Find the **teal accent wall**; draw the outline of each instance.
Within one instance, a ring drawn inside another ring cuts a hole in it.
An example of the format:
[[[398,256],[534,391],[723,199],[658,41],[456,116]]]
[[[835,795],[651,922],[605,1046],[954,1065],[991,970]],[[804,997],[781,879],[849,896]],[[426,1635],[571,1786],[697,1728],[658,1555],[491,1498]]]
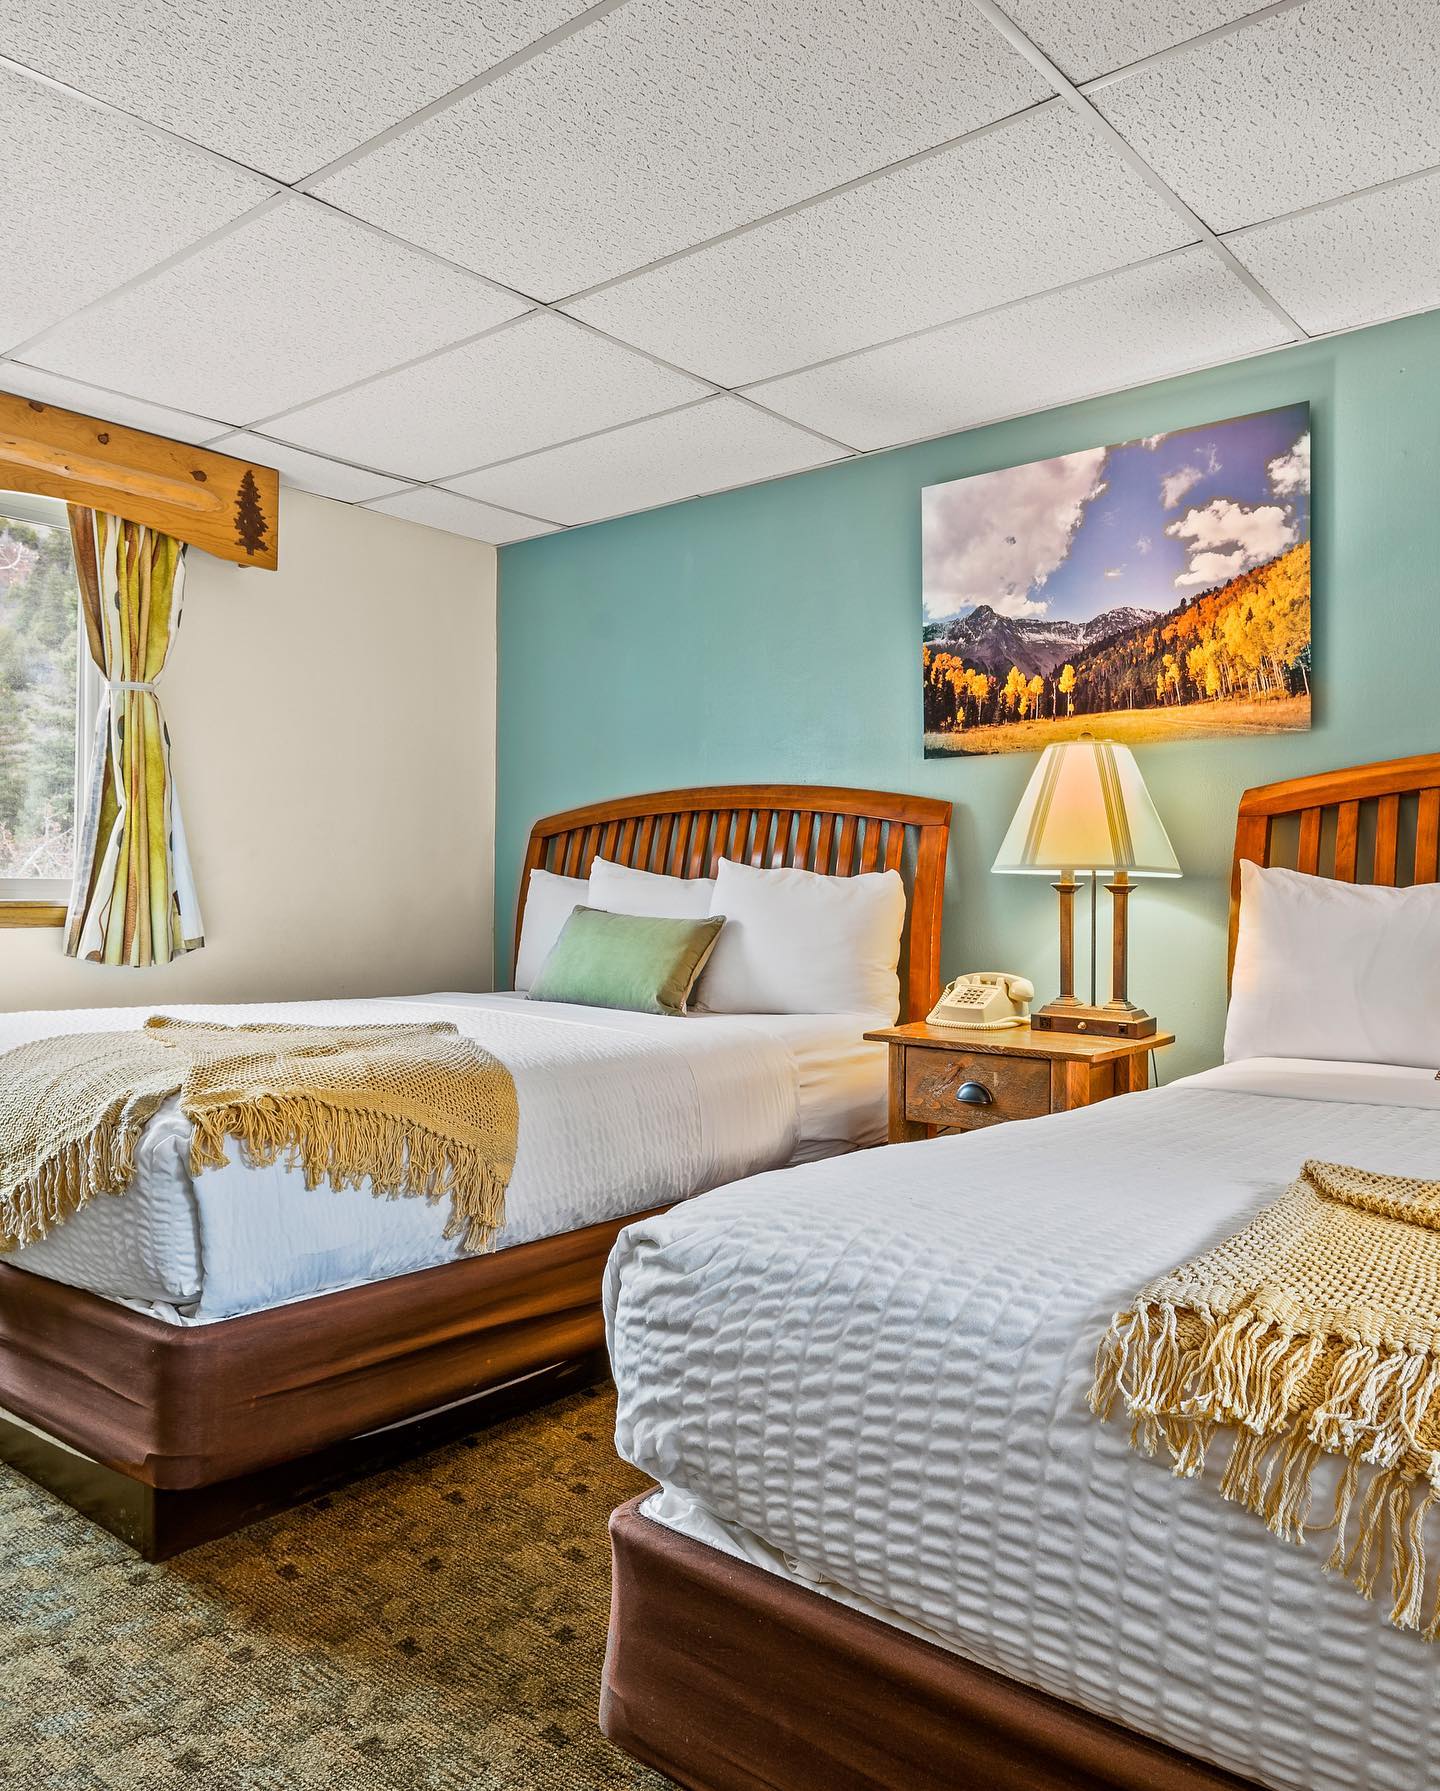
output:
[[[942,967],[1012,969],[1031,976],[1044,1000],[1057,980],[1055,897],[1043,880],[991,874],[989,866],[1036,759],[1030,754],[927,762],[921,752],[919,495],[923,485],[1308,399],[1312,403],[1315,726],[1308,734],[1184,742],[1140,748],[1137,756],[1185,871],[1182,881],[1144,883],[1132,904],[1131,993],[1181,1039],[1160,1066],[1166,1079],[1218,1061],[1223,1030],[1228,876],[1237,798],[1247,785],[1440,746],[1440,315],[1434,313],[800,475],[504,548],[501,554],[497,854],[497,967],[508,967],[518,870],[532,819],[589,800],[671,786],[751,780],[817,781],[929,793],[954,801]]]

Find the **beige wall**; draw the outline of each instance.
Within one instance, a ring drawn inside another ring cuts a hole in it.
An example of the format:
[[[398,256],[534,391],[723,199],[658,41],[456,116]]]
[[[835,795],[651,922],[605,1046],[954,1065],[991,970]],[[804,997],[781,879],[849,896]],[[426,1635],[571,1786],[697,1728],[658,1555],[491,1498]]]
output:
[[[496,550],[417,525],[288,490],[282,494],[279,571],[242,570],[195,551],[189,555],[184,617],[161,687],[207,936],[205,948],[167,966],[139,972],[65,960],[58,930],[0,930],[0,1010],[346,995],[490,987],[493,928]]]

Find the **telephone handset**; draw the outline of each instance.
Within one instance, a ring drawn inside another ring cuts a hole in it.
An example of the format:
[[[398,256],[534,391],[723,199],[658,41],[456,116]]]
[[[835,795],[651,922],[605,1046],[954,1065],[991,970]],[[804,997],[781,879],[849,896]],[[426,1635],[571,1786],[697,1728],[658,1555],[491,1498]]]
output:
[[[1029,1020],[1029,1005],[1036,993],[1031,983],[1020,976],[1002,972],[979,972],[960,976],[947,985],[927,1019],[930,1025],[991,1029],[1023,1024]]]

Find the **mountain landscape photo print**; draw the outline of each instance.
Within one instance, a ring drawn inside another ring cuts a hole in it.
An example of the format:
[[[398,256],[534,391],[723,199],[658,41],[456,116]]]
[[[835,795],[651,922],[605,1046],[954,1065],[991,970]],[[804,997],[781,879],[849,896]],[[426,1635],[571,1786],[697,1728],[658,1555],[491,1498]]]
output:
[[[1133,744],[1225,734],[1257,734],[1308,729],[1311,713],[1310,460],[1309,405],[1296,405],[959,479],[922,491],[924,743],[926,757],[1033,750],[1087,732]]]

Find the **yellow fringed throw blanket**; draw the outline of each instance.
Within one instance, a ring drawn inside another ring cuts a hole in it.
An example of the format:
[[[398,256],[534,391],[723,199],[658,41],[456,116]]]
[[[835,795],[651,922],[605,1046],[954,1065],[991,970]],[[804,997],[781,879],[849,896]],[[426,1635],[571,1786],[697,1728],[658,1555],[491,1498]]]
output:
[[[446,1022],[338,1027],[285,1024],[211,1025],[155,1016],[139,1030],[61,1035],[24,1044],[0,1055],[0,1250],[10,1251],[44,1236],[99,1195],[122,1193],[134,1177],[136,1148],[149,1119],[173,1096],[192,1126],[191,1173],[227,1163],[226,1138],[235,1140],[247,1162],[263,1166],[282,1159],[302,1169],[307,1187],[371,1185],[376,1196],[409,1195],[452,1202],[446,1237],[462,1235],[467,1251],[486,1249],[504,1220],[505,1193],[516,1155],[518,1110],[513,1079],[505,1066]]]
[[[1440,1610],[1426,1596],[1425,1519],[1440,1494],[1440,1184],[1309,1160],[1287,1192],[1233,1237],[1145,1287],[1132,1308],[1115,1316],[1099,1349],[1089,1403],[1099,1417],[1108,1417],[1119,1397],[1132,1417],[1131,1443],[1153,1455],[1163,1438],[1179,1476],[1199,1474],[1218,1426],[1235,1439],[1219,1490],[1257,1514],[1284,1540],[1303,1544],[1312,1502],[1312,1477],[1324,1454],[1344,1458],[1329,1524],[1336,1537],[1327,1563],[1370,1598],[1389,1555],[1394,1625],[1440,1637]]]

